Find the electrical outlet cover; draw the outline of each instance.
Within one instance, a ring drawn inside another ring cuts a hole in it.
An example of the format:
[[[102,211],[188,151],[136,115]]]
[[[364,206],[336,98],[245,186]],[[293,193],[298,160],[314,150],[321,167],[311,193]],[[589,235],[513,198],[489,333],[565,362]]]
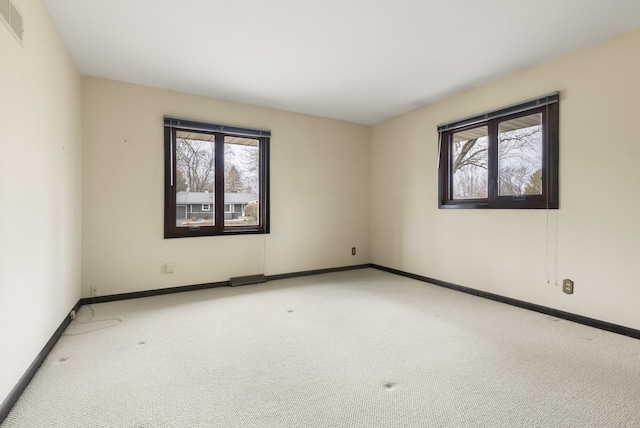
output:
[[[574,284],[572,280],[568,279],[564,279],[563,282],[563,292],[567,294],[573,294],[574,290]]]

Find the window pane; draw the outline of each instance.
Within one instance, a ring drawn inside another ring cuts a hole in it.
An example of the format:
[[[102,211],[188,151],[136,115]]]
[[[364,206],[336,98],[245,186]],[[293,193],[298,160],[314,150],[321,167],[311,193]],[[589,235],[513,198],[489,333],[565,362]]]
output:
[[[498,150],[498,187],[500,196],[535,195],[542,195],[542,114],[534,114],[499,123]]]
[[[252,226],[259,225],[259,208],[258,204],[260,187],[259,178],[259,141],[255,139],[225,136],[225,169],[224,184],[225,190],[224,201],[225,205],[229,204],[229,212],[225,212],[225,226]]]
[[[453,199],[463,199],[488,198],[487,188],[488,132],[487,126],[484,126],[459,132],[453,133],[451,173],[453,181]]]
[[[210,226],[214,225],[215,212],[214,208],[215,170],[215,144],[213,135],[190,132],[176,131],[176,223],[177,227]]]

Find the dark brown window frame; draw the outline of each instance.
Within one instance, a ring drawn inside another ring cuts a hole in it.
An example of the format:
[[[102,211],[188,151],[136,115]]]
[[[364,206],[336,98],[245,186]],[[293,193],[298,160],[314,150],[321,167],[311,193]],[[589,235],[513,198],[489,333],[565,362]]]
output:
[[[165,181],[164,212],[164,239],[174,238],[229,235],[262,234],[270,233],[269,220],[269,159],[270,131],[236,127],[164,116],[164,123]],[[196,228],[180,227],[176,226],[176,162],[176,131],[183,131],[214,135],[215,147],[215,198],[213,206],[216,218],[213,226],[201,226]],[[252,226],[224,226],[224,142],[226,136],[251,138],[259,141],[259,224]]]
[[[559,165],[559,93],[556,92],[542,97],[447,124],[438,127],[439,137],[439,208],[444,209],[450,208],[497,209],[558,209],[559,193],[558,171]],[[542,195],[498,196],[498,124],[503,121],[538,113],[542,114]],[[453,199],[453,178],[451,170],[453,159],[451,147],[454,133],[486,125],[488,129],[488,181],[487,198],[469,199]]]

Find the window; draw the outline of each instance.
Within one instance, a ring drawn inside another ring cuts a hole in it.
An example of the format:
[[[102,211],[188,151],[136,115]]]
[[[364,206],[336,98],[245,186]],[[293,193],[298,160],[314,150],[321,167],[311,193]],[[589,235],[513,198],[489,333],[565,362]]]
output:
[[[540,98],[438,127],[440,142],[439,165],[439,208],[537,208],[558,209],[558,149],[559,93],[554,93]]]
[[[269,233],[269,177],[268,173],[270,132],[166,117],[164,121],[165,159],[165,238],[170,238],[253,233]],[[234,204],[241,207],[251,205],[252,209],[234,211]]]

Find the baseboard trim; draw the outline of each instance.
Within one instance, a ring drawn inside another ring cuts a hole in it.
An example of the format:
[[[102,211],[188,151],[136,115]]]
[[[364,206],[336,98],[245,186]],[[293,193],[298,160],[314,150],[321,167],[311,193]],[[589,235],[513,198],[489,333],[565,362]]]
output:
[[[5,419],[42,364],[61,336],[64,331],[71,322],[71,315],[69,313],[34,360],[5,399],[0,404],[0,424]],[[72,310],[77,312],[81,305],[80,299],[74,306]]]
[[[383,271],[406,277],[446,288],[507,304],[552,316],[585,325],[607,331],[637,339],[640,339],[640,330],[635,329],[563,311],[519,300],[467,287],[452,283],[407,272],[371,263],[370,267]]]
[[[372,266],[369,264],[361,264],[359,265],[354,265],[341,267],[331,268],[312,270],[281,274],[270,275],[266,276],[266,281],[286,279],[298,277],[308,276],[321,274],[338,272],[354,270],[368,268]]]
[[[81,305],[90,304],[101,303],[139,298],[156,296],[170,294],[199,290],[229,286],[229,281],[221,281],[219,282],[215,282],[190,285],[173,287],[161,289],[156,289],[133,292],[100,296],[89,297],[81,299]]]
[[[80,305],[101,303],[139,298],[170,294],[191,291],[229,286],[231,281],[221,281],[219,282],[206,283],[159,289],[155,289],[142,291],[108,295],[83,298],[80,301]],[[371,266],[370,264],[361,264],[342,267],[331,268],[303,271],[265,276],[266,281],[284,279],[321,274],[359,269],[367,268]]]

